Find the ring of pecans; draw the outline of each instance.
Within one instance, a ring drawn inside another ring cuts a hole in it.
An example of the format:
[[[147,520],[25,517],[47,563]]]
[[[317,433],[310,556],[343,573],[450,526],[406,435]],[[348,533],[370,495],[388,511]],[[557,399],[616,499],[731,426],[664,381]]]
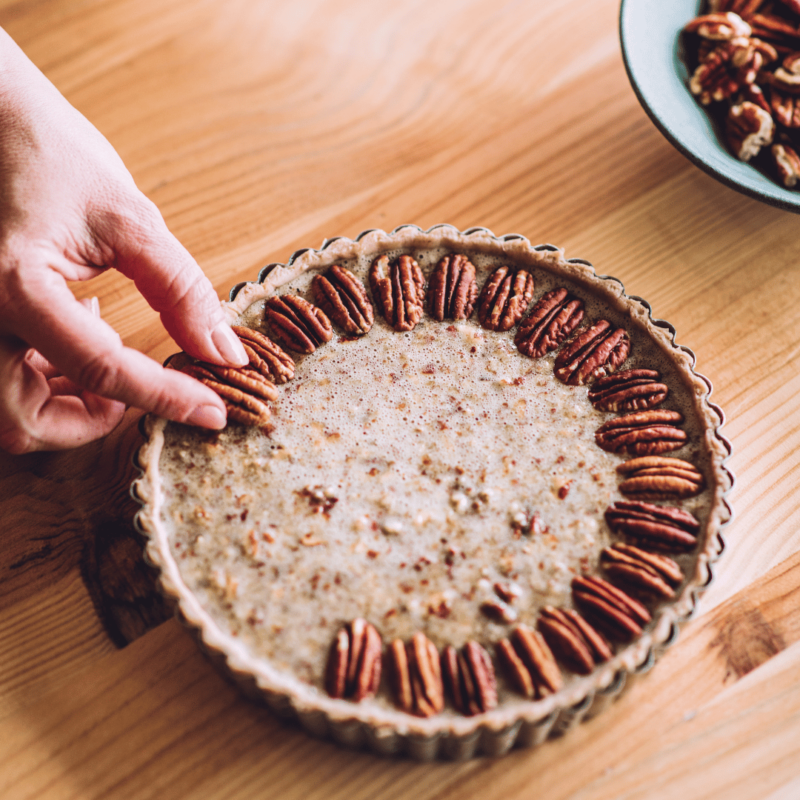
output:
[[[378,628],[366,619],[344,620],[330,648],[323,683],[330,697],[356,703],[375,696],[385,674],[396,705],[404,712],[425,717],[441,713],[448,701],[456,713],[476,716],[498,705],[497,661],[508,689],[534,701],[561,689],[564,672],[585,675],[614,656],[614,642],[628,642],[640,634],[653,618],[648,606],[674,597],[685,579],[679,565],[664,552],[687,553],[697,546],[700,523],[692,514],[676,505],[660,505],[649,501],[679,502],[705,490],[704,476],[690,462],[661,453],[681,448],[688,439],[680,412],[660,408],[670,393],[658,370],[638,367],[622,370],[632,345],[626,330],[602,319],[585,323],[585,302],[562,287],[543,293],[528,311],[535,294],[532,272],[501,265],[488,276],[479,295],[473,263],[463,254],[448,254],[434,267],[424,295],[425,279],[417,262],[410,256],[377,257],[369,273],[372,302],[362,281],[337,264],[311,282],[315,299],[325,310],[294,294],[266,302],[265,322],[288,348],[308,354],[332,338],[334,324],[345,336],[366,335],[374,323],[373,301],[387,325],[398,331],[412,330],[426,310],[437,321],[469,319],[476,308],[481,326],[512,333],[520,354],[538,359],[555,350],[554,376],[567,385],[586,388],[591,405],[611,416],[596,432],[596,444],[603,449],[632,456],[618,466],[619,490],[627,499],[612,503],[605,512],[606,525],[621,540],[604,549],[597,562],[607,578],[586,572],[572,580],[573,608],[540,608],[535,629],[519,624],[496,643],[446,643],[441,650],[420,630],[407,641],[396,640],[384,647]],[[248,328],[234,327],[250,356],[250,365],[238,371],[195,362],[184,369],[220,392],[234,421],[263,425],[278,394],[275,384],[294,378],[294,360],[266,335]],[[491,615],[496,624],[513,625],[518,615]],[[500,585],[495,588],[505,606],[517,599]]]
[[[683,30],[689,68],[693,71],[689,81],[689,90],[719,122],[728,148],[740,160],[754,163],[786,188],[795,188],[800,180],[800,40],[800,2],[789,0],[774,2],[763,0],[709,0],[703,14],[690,21]]]

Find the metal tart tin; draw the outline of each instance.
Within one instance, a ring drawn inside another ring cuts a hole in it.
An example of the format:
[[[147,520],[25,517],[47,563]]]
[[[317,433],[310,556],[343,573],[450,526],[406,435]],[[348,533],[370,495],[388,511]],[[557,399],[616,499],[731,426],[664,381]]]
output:
[[[154,467],[153,431],[164,422],[150,416],[142,419],[141,429],[145,440],[134,458],[140,475],[131,485],[131,495],[142,505],[133,522],[147,539],[146,558],[157,571],[160,588],[214,664],[256,702],[265,703],[276,716],[298,723],[313,736],[332,739],[343,746],[368,750],[384,756],[404,755],[418,760],[465,759],[480,755],[499,756],[516,747],[533,747],[554,736],[560,736],[605,709],[641,675],[649,671],[665,649],[676,640],[681,626],[695,612],[699,597],[712,580],[712,567],[724,550],[722,532],[734,516],[727,499],[735,481],[727,465],[732,447],[720,431],[725,419],[722,411],[710,398],[712,387],[709,380],[695,371],[695,353],[675,341],[675,330],[670,323],[654,318],[646,300],[625,294],[621,281],[607,275],[597,276],[591,264],[583,259],[565,259],[566,267],[589,277],[611,297],[644,320],[648,330],[686,366],[708,423],[705,442],[710,452],[715,483],[705,538],[699,540],[694,572],[674,603],[658,608],[641,638],[617,650],[616,655],[585,678],[573,676],[560,691],[543,699],[515,704],[512,710],[501,706],[475,717],[442,716],[421,719],[402,713],[374,714],[360,704],[318,696],[281,680],[270,668],[258,663],[217,626],[183,582],[163,531],[155,522],[153,508],[158,499],[149,474]],[[273,283],[281,284],[310,265],[336,262],[355,250],[381,252],[397,248],[399,243],[443,242],[455,252],[469,252],[473,247],[495,248],[513,261],[515,255],[560,254],[560,249],[548,244],[533,246],[520,234],[496,236],[486,228],[475,227],[462,232],[447,224],[425,229],[405,224],[388,233],[372,228],[351,239],[340,237],[326,240],[320,249],[298,249],[285,264],[270,263],[261,270],[257,281],[236,284],[223,307],[231,321],[256,300],[271,293]]]

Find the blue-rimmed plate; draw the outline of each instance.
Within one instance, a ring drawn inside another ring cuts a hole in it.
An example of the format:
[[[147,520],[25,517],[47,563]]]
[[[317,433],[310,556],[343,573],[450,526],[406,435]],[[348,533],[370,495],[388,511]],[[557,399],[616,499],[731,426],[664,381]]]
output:
[[[726,150],[709,115],[690,93],[688,87],[688,71],[680,52],[680,32],[684,25],[699,13],[700,5],[697,0],[622,0],[620,14],[620,36],[624,61],[631,84],[642,106],[658,128],[673,145],[696,165],[726,185],[751,197],[781,208],[796,212],[800,211],[800,192],[789,190],[774,182],[750,165],[739,161]]]

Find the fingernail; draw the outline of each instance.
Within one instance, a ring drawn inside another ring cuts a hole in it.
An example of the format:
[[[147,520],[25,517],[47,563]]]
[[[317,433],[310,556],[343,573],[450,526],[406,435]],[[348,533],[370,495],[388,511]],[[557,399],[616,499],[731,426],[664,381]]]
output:
[[[220,322],[211,334],[211,339],[221,357],[231,365],[239,366],[243,366],[249,363],[249,359],[240,341],[236,335],[225,322]]]
[[[97,297],[93,296],[94,297],[81,299],[80,303],[86,307],[95,317],[100,317],[100,312],[99,301]]]
[[[210,405],[203,405],[195,408],[186,420],[188,424],[211,429],[222,429],[226,424],[226,419],[225,415],[218,407]]]

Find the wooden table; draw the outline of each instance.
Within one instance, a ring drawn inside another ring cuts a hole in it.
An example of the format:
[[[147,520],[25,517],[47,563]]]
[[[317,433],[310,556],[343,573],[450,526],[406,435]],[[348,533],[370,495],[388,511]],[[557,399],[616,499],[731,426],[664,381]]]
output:
[[[422,764],[349,752],[285,726],[245,700],[216,673],[178,623],[169,618],[142,563],[128,494],[139,413],[131,409],[116,433],[76,451],[0,458],[0,795],[4,798],[340,798],[470,800],[481,798],[751,798],[781,800],[800,797],[800,284],[798,218],[741,196],[696,169],[665,141],[640,109],[624,73],[617,38],[617,1],[489,0],[0,0],[0,22],[69,99],[103,131],[222,295],[266,264],[330,237],[406,223],[479,225],[561,245],[652,303],[655,315],[670,320],[715,385],[714,398],[726,411],[737,484],[731,499],[736,511],[716,580],[695,618],[655,670],[607,712],[564,738],[496,760]],[[111,272],[74,290],[80,297],[98,295],[103,314],[128,343],[161,361],[176,348],[130,282]]]

